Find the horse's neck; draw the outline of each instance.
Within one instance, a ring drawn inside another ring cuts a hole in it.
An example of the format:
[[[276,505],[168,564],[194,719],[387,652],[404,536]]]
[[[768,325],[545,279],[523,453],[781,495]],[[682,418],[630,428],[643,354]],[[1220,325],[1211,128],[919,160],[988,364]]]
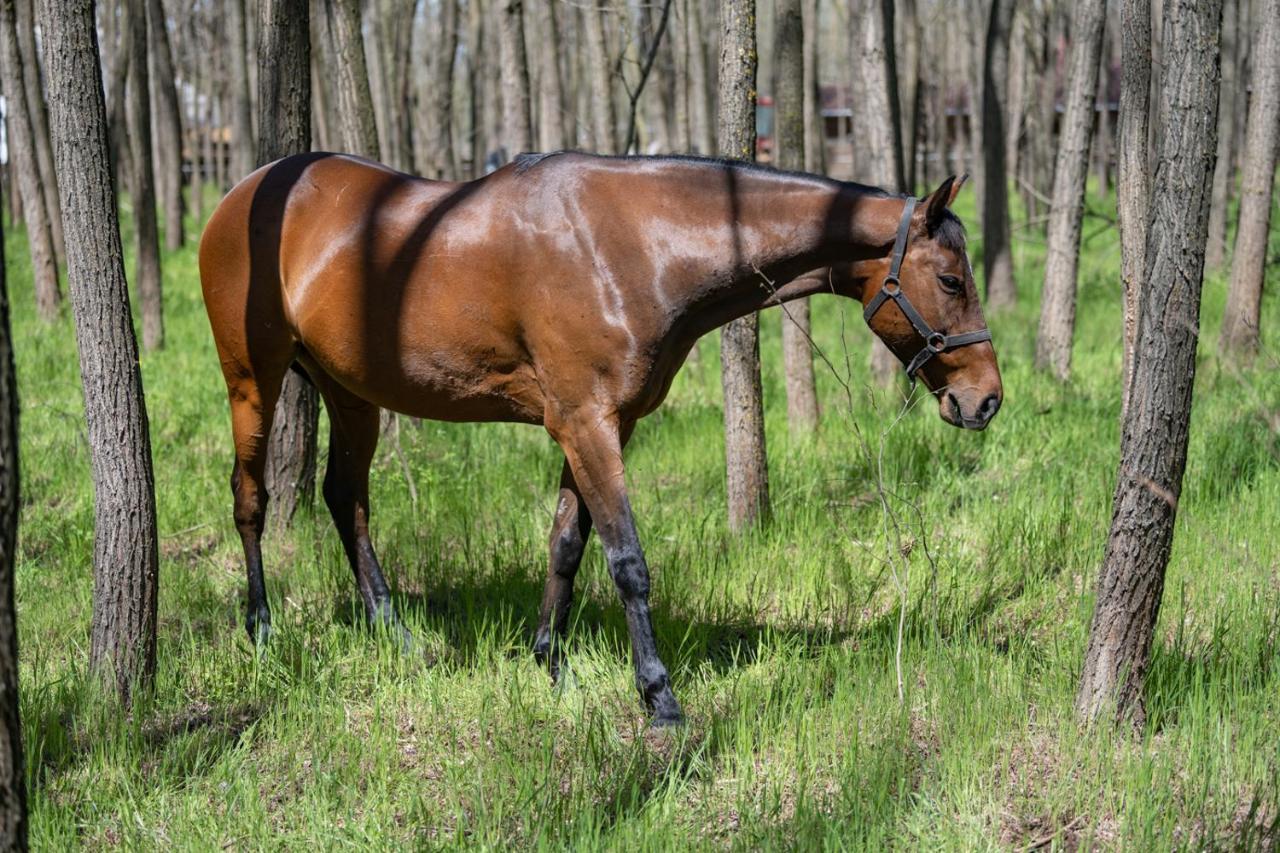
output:
[[[733,169],[723,191],[703,198],[709,220],[723,217],[724,227],[717,231],[707,261],[708,266],[684,280],[672,283],[687,325],[698,335],[769,305],[832,289],[831,277],[811,274],[818,269],[841,265],[839,293],[857,298],[863,264],[888,255],[903,207],[903,199],[879,195],[852,184],[748,169]]]

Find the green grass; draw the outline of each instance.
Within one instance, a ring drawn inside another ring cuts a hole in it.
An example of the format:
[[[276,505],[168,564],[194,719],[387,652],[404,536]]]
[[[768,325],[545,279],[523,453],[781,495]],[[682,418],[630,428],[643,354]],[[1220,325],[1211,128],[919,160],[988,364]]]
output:
[[[1276,844],[1280,796],[1280,372],[1272,355],[1242,373],[1215,356],[1225,277],[1208,278],[1187,478],[1147,692],[1150,722],[1141,740],[1077,728],[1071,711],[1117,466],[1121,316],[1116,232],[1106,228],[1084,244],[1074,380],[1062,386],[1031,369],[1043,249],[1028,231],[1016,247],[1020,308],[990,319],[1004,372],[1006,405],[981,435],[946,427],[929,401],[893,426],[895,401],[864,386],[868,337],[856,307],[829,297],[813,301],[816,338],[841,372],[853,365],[852,402],[821,362],[822,431],[808,440],[786,434],[776,310],[762,324],[773,521],[739,539],[726,531],[715,335],[678,379],[664,408],[641,424],[628,452],[632,500],[654,573],[653,606],[661,647],[691,724],[672,738],[649,735],[631,684],[625,627],[597,542],[590,545],[580,576],[570,649],[575,683],[554,690],[530,655],[560,454],[541,429],[504,425],[405,424],[402,441],[421,500],[414,507],[399,463],[385,446],[374,463],[373,537],[423,654],[408,657],[358,625],[352,581],[329,517],[321,511],[267,542],[269,592],[277,628],[268,654],[255,657],[242,630],[243,569],[227,483],[231,464],[228,408],[199,294],[193,249],[164,258],[168,348],[142,358],[155,455],[161,553],[158,683],[154,695],[123,719],[97,697],[85,677],[91,597],[92,501],[72,324],[36,321],[23,238],[10,227],[7,250],[22,409],[23,506],[17,588],[32,840],[37,849],[110,845],[199,849],[434,846],[667,848],[736,846],[797,848],[1194,847],[1261,848]],[[883,457],[885,482],[900,496],[910,547],[900,701],[895,667],[898,600],[872,469],[854,426]],[[1280,321],[1279,275],[1273,265],[1263,325],[1269,337]]]

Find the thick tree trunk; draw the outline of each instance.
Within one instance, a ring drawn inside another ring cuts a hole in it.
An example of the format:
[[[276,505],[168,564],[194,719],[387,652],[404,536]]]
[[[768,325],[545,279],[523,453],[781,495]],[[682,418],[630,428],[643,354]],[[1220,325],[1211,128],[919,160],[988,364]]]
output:
[[[783,170],[803,170],[806,166],[805,78],[804,69],[805,38],[801,0],[779,0],[775,5],[775,154],[777,165]],[[793,434],[804,434],[816,427],[819,415],[810,342],[810,319],[808,298],[787,303],[781,312],[784,371],[786,382],[788,423]]]
[[[36,145],[24,78],[32,70],[23,66],[18,33],[17,11],[14,0],[3,0],[0,10],[0,57],[8,117],[10,173],[16,172],[16,182],[20,195],[32,264],[36,304],[41,318],[49,322],[57,317],[62,298],[59,284],[55,247],[46,200],[42,190],[38,161],[35,155]]]
[[[1105,12],[1105,0],[1081,0],[1075,6],[1071,32],[1070,63],[1054,181],[1047,238],[1045,274],[1037,342],[1036,365],[1064,381],[1070,376],[1076,305],[1076,284],[1085,188]]]
[[[1253,52],[1252,94],[1245,139],[1239,213],[1226,310],[1219,345],[1224,353],[1238,353],[1250,358],[1259,348],[1260,309],[1266,263],[1274,177],[1280,133],[1280,0],[1256,0],[1255,17],[1259,25]]]
[[[1014,6],[1013,0],[992,0],[987,30],[983,80],[982,114],[985,161],[983,171],[985,185],[982,210],[983,262],[988,304],[994,309],[1010,306],[1016,302],[1017,294],[1014,278],[1010,234],[1006,156],[1007,130],[1005,125],[1007,100],[1008,46]]]
[[[1127,410],[1133,374],[1133,353],[1136,342],[1142,277],[1145,273],[1148,215],[1150,197],[1151,171],[1147,155],[1151,62],[1151,19],[1150,0],[1122,0],[1121,33],[1122,78],[1117,132],[1118,188],[1117,195],[1122,257],[1121,272],[1123,298],[1122,413]]]
[[[536,52],[539,70],[539,115],[538,130],[539,148],[546,153],[566,148],[564,88],[558,55],[565,44],[564,34],[560,30],[557,16],[558,8],[556,3],[549,0],[540,0],[534,13],[538,44]]]
[[[585,34],[587,69],[589,79],[591,102],[591,120],[593,147],[599,153],[611,154],[617,152],[616,131],[616,113],[613,96],[612,73],[607,47],[603,9],[590,6],[581,10],[583,30]]]
[[[264,163],[310,149],[310,110],[309,11],[307,0],[262,0],[260,10],[259,43],[259,103],[260,109],[258,153]],[[314,499],[319,400],[315,387],[295,370],[288,371],[277,404],[267,454],[266,487],[271,499],[270,512],[275,522],[289,524],[299,507],[310,507]]]
[[[106,119],[92,0],[63,0],[39,5],[42,43],[50,90],[60,94],[50,101],[50,120],[56,167],[65,193],[63,209],[68,251],[68,276],[75,319],[95,501],[94,586],[90,665],[125,705],[154,679],[156,657],[157,543],[153,477],[148,424],[128,296],[109,159]]]
[[[161,265],[155,191],[155,163],[152,150],[147,20],[146,0],[127,0],[127,22],[129,70],[126,92],[131,159],[130,178],[130,194],[132,199],[135,237],[135,284],[139,297],[142,320],[144,350],[153,351],[164,347],[164,331]]]
[[[523,0],[501,0],[502,6],[499,28],[503,107],[503,124],[502,141],[511,156],[533,149],[529,73],[524,34]]]
[[[156,160],[157,183],[164,215],[166,248],[171,252],[181,248],[184,242],[184,212],[182,162],[183,137],[174,66],[164,10],[160,0],[146,0],[147,27],[150,38],[150,72],[151,86],[157,111],[154,124],[154,137],[157,143]]]
[[[226,0],[226,25],[228,33],[228,46],[230,110],[231,144],[231,180],[237,182],[251,172],[260,159],[255,153],[255,145],[253,137],[252,112],[248,63],[249,57],[245,0]]]
[[[4,234],[0,226],[0,850],[24,852],[27,848],[27,812],[23,747],[19,710],[19,665],[14,583],[20,503],[19,484],[19,410],[3,252]]]
[[[1206,267],[1216,270],[1222,268],[1226,259],[1228,211],[1234,188],[1234,149],[1237,100],[1240,94],[1237,79],[1237,28],[1240,0],[1227,0],[1224,4],[1221,45],[1221,83],[1218,118],[1217,151],[1206,250]]]
[[[41,178],[41,185],[57,262],[61,266],[65,266],[65,241],[63,231],[58,180],[54,167],[48,122],[47,99],[43,83],[43,73],[36,47],[34,29],[34,13],[31,0],[18,0],[17,13],[19,43],[23,62],[25,91],[34,138],[35,152]]]
[[[428,130],[419,137],[424,140],[419,165],[425,176],[436,179],[458,179],[460,167],[453,140],[453,91],[458,39],[458,0],[443,0],[439,5],[438,38],[432,46],[430,56],[422,58],[421,65],[429,70],[429,78],[421,80],[419,105],[422,126]]]
[[[768,477],[760,367],[758,313],[729,322],[721,331],[722,382],[724,403],[728,512],[729,529],[738,532],[764,519],[769,512]],[[719,155],[730,159],[754,161],[756,144],[756,86],[757,56],[754,0],[720,0],[721,47],[719,71]]]
[[[1149,215],[1148,243],[1134,384],[1122,431],[1121,456],[1111,522],[1076,707],[1084,720],[1094,720],[1114,709],[1140,726],[1146,721],[1141,691],[1148,668],[1185,467],[1195,370],[1204,255],[1214,158],[1218,99],[1218,37],[1222,0],[1166,0],[1165,56],[1179,56],[1180,62],[1165,67],[1161,98],[1165,122]]]
[[[338,128],[343,151],[376,160],[380,160],[380,149],[373,100],[362,35],[360,0],[325,0],[334,40],[337,81]],[[309,138],[302,148],[285,150],[282,155],[308,150],[310,146]]]

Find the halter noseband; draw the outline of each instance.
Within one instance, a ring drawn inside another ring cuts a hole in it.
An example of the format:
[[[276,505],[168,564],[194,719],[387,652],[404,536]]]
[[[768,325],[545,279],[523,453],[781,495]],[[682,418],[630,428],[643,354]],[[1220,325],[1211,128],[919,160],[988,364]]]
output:
[[[947,335],[933,330],[914,307],[900,286],[899,272],[906,251],[912,215],[917,203],[917,198],[909,197],[906,202],[896,237],[889,271],[879,291],[864,309],[864,319],[869,326],[873,317],[889,299],[893,300],[923,340],[924,345],[905,367],[909,381],[916,382],[916,372],[937,354],[968,345],[993,340],[989,329]]]

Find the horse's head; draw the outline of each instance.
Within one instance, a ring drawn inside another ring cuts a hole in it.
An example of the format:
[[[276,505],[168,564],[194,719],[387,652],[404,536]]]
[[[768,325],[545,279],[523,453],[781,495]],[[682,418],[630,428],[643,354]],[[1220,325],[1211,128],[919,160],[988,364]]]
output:
[[[905,365],[912,377],[918,377],[939,401],[940,416],[948,423],[969,429],[984,429],[1001,405],[1003,393],[997,359],[986,326],[966,250],[963,225],[949,207],[965,180],[952,177],[944,181],[933,193],[904,209],[893,251],[883,262],[883,272],[866,278],[862,296],[867,321],[873,331]]]

